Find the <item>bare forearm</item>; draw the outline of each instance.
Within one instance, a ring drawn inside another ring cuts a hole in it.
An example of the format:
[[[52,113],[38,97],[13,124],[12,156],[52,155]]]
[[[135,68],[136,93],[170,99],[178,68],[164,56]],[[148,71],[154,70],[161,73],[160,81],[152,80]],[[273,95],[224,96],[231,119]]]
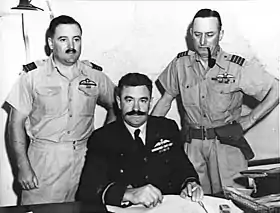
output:
[[[153,109],[151,114],[155,116],[165,116],[167,114],[171,107],[171,103],[167,103],[164,101],[162,100],[164,99],[160,99],[157,103]]]
[[[275,81],[267,96],[265,98],[256,108],[251,111],[250,115],[250,119],[253,125],[254,123],[262,118],[274,109],[279,103],[279,84],[278,80],[275,80]]]
[[[18,167],[20,168],[24,166],[29,165],[29,163],[27,155],[27,144],[25,131],[22,125],[14,122],[12,120],[9,124],[9,139],[11,147],[14,153],[15,159]]]
[[[112,122],[116,120],[116,116],[113,108],[111,108],[107,110],[106,119],[105,120],[105,124],[111,123]]]

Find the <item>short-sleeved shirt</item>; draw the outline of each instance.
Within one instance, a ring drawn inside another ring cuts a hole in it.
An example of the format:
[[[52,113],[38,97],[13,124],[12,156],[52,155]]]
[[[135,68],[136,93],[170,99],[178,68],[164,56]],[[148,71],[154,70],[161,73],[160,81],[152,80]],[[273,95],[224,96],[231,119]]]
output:
[[[18,80],[12,89],[6,100],[13,107],[23,114],[27,115],[26,128],[28,135],[33,139],[49,140],[55,142],[64,142],[87,139],[94,129],[94,115],[96,104],[106,107],[112,107],[114,100],[114,91],[115,85],[104,73],[94,69],[80,61],[77,61],[76,68],[73,72],[75,77],[70,81],[60,73],[53,60],[52,55],[46,60],[36,61],[36,68],[27,72],[22,72]]]
[[[158,79],[161,84],[167,93],[174,97],[180,94],[184,111],[183,119],[191,126],[195,128],[202,126],[209,128],[225,125],[225,119],[232,115],[232,119],[238,121],[241,115],[243,93],[254,97],[260,101],[264,98],[271,87],[274,80],[274,77],[264,70],[262,66],[247,61],[243,58],[239,56],[226,53],[220,47],[216,57],[216,62],[213,68],[206,71],[199,60],[197,54],[191,51],[179,53],[168,65],[160,75]]]

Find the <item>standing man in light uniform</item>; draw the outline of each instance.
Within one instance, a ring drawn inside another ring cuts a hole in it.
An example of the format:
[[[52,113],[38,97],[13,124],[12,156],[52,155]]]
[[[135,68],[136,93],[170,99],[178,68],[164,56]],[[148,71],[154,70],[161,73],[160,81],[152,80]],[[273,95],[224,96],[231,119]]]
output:
[[[167,114],[175,97],[180,94],[183,107],[183,121],[182,130],[186,143],[185,149],[199,176],[205,194],[213,194],[221,192],[223,186],[232,186],[241,187],[234,181],[239,175],[240,171],[247,169],[247,164],[248,160],[253,158],[254,154],[249,145],[243,136],[243,132],[253,127],[256,122],[262,118],[277,106],[279,102],[279,82],[259,65],[247,61],[243,58],[239,56],[230,54],[222,50],[219,44],[223,37],[222,21],[218,12],[210,9],[201,9],[196,14],[193,19],[190,31],[194,47],[194,52],[190,50],[180,53],[174,58],[160,75],[158,79],[165,91],[153,109],[152,115],[163,116]],[[253,97],[260,101],[259,105],[255,108],[246,116],[241,116],[241,109],[243,93]]]
[[[60,202],[73,201],[78,185],[85,157],[87,140],[94,129],[94,113],[96,104],[103,106],[107,111],[107,122],[113,121],[115,117],[113,107],[115,86],[112,82],[104,73],[100,72],[101,67],[95,65],[95,69],[79,61],[82,42],[82,29],[79,23],[71,17],[63,15],[53,19],[48,29],[48,44],[52,52],[48,59],[30,63],[24,66],[24,70],[8,96],[7,101],[11,107],[9,126],[10,142],[16,159],[18,170],[18,180],[23,188],[21,204],[30,204]],[[30,139],[29,148],[25,136],[26,132]]]

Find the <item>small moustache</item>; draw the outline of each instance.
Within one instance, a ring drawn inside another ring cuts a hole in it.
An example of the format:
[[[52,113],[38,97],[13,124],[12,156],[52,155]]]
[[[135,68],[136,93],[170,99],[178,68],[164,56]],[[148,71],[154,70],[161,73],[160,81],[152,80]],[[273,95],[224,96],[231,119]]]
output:
[[[126,113],[126,115],[130,115],[128,116],[133,115],[141,115],[139,116],[144,115],[146,115],[146,112],[133,110],[131,111]]]
[[[77,52],[76,49],[72,48],[71,49],[67,49],[66,52],[67,53],[76,53]]]

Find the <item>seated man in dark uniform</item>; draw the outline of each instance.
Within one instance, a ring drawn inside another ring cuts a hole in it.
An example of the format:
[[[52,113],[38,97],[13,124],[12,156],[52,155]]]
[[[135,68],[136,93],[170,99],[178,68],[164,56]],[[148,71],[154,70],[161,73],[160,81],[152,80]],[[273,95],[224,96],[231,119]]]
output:
[[[161,203],[164,194],[177,194],[184,198],[188,196],[194,201],[200,201],[203,197],[203,191],[200,185],[198,176],[192,164],[184,152],[183,148],[183,144],[180,140],[179,131],[178,127],[175,121],[162,117],[157,117],[148,115],[151,104],[152,86],[152,81],[145,75],[137,73],[129,73],[121,78],[119,82],[117,94],[117,102],[121,112],[120,119],[95,131],[89,139],[88,148],[85,165],[83,170],[77,195],[77,199],[84,202],[99,203],[120,206],[124,204],[141,204],[147,207],[152,207]]]

